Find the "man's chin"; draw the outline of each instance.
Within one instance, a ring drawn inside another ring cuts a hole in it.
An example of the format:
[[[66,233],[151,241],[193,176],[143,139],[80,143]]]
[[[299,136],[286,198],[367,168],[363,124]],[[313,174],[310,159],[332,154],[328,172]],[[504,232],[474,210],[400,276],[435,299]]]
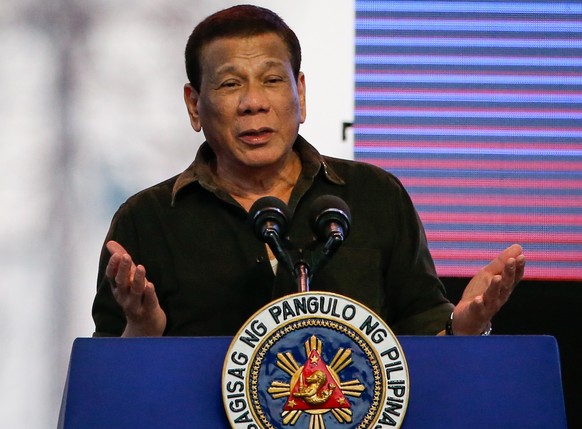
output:
[[[244,157],[240,161],[248,168],[257,169],[278,167],[276,166],[282,166],[287,158],[285,155],[279,152],[275,152],[267,148],[263,148],[247,152],[246,152]]]

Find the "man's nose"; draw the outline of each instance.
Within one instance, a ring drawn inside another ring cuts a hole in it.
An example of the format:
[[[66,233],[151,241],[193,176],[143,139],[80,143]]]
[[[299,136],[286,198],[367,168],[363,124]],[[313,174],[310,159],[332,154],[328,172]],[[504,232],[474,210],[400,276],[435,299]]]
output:
[[[259,83],[249,83],[242,92],[239,107],[239,109],[242,114],[254,114],[268,111],[270,106],[269,99],[266,88]]]

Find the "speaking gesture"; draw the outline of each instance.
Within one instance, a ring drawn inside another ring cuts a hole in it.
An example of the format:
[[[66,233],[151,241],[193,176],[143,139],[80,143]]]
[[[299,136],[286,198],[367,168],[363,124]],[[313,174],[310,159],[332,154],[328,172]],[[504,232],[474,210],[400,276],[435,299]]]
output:
[[[147,281],[145,268],[141,265],[136,266],[127,251],[118,242],[110,241],[105,245],[111,254],[105,274],[110,284],[114,298],[121,307],[126,317],[127,324],[123,334],[124,337],[146,336],[159,336],[163,334],[166,324],[166,316],[159,304],[153,283]]]
[[[461,299],[454,310],[452,328],[454,335],[477,335],[487,331],[491,324],[491,320],[506,302],[517,284],[523,277],[526,260],[521,245],[514,244],[503,251],[497,257],[474,276],[465,289]]]

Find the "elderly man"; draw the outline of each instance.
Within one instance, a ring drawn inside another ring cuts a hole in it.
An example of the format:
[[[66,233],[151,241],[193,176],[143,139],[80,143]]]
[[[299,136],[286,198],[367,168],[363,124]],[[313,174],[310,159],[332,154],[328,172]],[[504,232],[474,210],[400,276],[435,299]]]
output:
[[[277,14],[260,7],[245,5],[227,9],[209,16],[195,28],[186,45],[186,66],[189,83],[184,86],[184,97],[193,129],[206,137],[193,163],[182,173],[131,197],[115,214],[102,254],[93,313],[97,335],[149,336],[168,335],[195,336],[206,335],[233,335],[248,317],[273,299],[297,291],[291,273],[279,267],[270,249],[254,235],[247,222],[248,212],[255,201],[264,196],[277,197],[288,205],[291,216],[288,234],[290,241],[302,246],[314,241],[309,222],[309,210],[314,200],[320,195],[335,195],[345,200],[351,210],[352,226],[349,237],[327,265],[314,275],[311,289],[335,292],[354,298],[378,313],[397,334],[452,334],[477,335],[488,331],[491,321],[523,275],[525,259],[519,244],[506,249],[472,279],[456,307],[447,300],[429,252],[423,228],[410,199],[400,182],[393,175],[370,165],[323,156],[297,133],[306,116],[306,79],[300,68],[302,51],[294,33]]]

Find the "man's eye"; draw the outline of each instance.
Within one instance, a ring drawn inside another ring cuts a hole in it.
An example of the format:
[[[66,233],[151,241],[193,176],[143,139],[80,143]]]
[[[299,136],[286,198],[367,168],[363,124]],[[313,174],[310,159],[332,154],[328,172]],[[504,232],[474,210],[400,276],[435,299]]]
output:
[[[270,77],[266,79],[266,82],[271,84],[276,83],[282,82],[284,80],[280,77]]]
[[[229,88],[233,88],[237,86],[237,82],[233,81],[226,81],[221,84],[221,87]]]

